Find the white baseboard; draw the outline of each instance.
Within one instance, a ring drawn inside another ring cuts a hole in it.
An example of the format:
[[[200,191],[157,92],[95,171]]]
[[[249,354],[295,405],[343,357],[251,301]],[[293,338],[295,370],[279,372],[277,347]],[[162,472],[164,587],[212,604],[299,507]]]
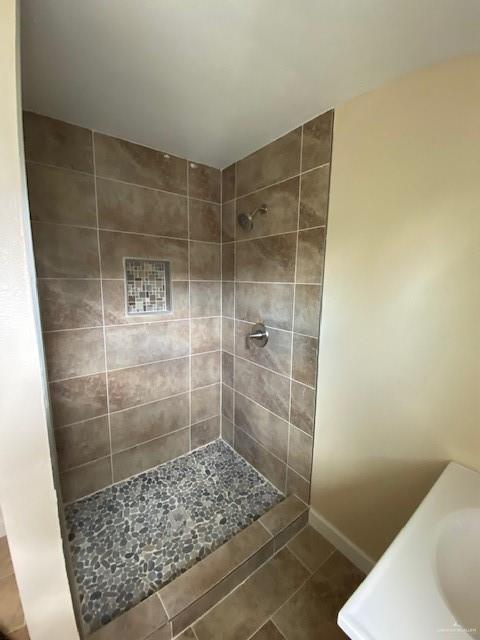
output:
[[[358,546],[338,530],[335,526],[310,507],[309,518],[309,524],[333,545],[358,568],[367,575],[375,565],[375,561],[358,547]]]

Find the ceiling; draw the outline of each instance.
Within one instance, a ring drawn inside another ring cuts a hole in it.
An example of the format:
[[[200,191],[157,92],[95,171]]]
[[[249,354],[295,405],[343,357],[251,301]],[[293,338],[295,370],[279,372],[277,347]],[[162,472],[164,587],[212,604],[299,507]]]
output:
[[[480,51],[480,0],[22,0],[23,104],[24,108],[221,168],[240,158],[327,109],[409,71],[451,57]]]

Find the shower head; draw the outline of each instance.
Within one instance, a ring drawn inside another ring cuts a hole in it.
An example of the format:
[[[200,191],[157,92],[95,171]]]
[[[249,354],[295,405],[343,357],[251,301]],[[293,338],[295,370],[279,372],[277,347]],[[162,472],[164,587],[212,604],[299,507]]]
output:
[[[243,213],[239,214],[237,219],[239,224],[243,229],[247,231],[251,231],[254,225],[253,220],[254,216],[258,213],[265,214],[267,213],[267,205],[264,204],[249,214]]]

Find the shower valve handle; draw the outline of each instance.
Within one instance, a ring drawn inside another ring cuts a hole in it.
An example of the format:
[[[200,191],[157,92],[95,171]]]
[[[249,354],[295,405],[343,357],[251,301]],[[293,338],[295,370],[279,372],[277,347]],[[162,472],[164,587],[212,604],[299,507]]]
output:
[[[267,344],[269,336],[267,329],[263,323],[256,323],[248,335],[248,339],[254,340],[259,347],[263,347]]]

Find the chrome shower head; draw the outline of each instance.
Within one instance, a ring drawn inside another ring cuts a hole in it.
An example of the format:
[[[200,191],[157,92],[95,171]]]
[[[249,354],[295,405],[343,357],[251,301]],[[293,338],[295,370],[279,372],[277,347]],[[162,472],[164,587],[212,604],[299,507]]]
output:
[[[238,215],[238,222],[242,229],[247,231],[251,231],[254,225],[253,220],[254,216],[258,213],[265,214],[267,213],[267,206],[264,204],[249,214],[242,213]]]

